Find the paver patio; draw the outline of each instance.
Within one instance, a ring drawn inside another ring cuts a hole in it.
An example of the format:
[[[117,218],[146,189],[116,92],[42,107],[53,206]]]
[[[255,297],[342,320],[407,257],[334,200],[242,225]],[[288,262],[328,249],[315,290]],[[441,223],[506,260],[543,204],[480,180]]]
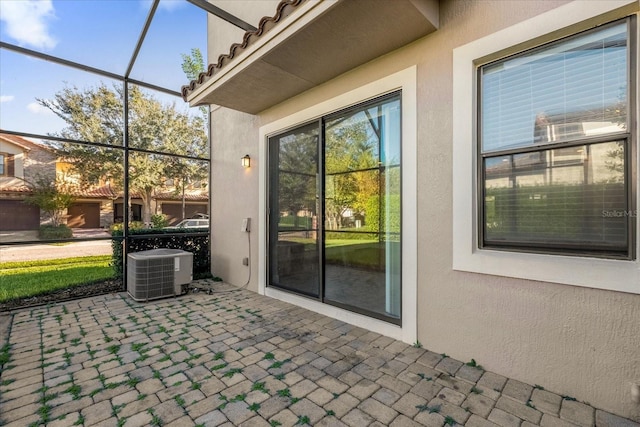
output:
[[[472,427],[505,427],[640,426],[634,422],[550,392],[378,334],[245,290],[236,290],[225,284],[215,284],[216,294],[194,293],[176,298],[137,304],[124,293],[102,296],[0,314],[0,339],[4,346],[0,355],[0,425],[97,426],[184,426],[203,425],[290,426],[294,425],[355,426],[379,425],[404,426],[423,425],[440,427],[457,423]]]

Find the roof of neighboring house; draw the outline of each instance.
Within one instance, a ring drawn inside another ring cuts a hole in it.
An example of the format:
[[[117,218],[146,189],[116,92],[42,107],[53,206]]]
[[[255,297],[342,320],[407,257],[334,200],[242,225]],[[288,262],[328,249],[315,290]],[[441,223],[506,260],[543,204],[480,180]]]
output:
[[[123,197],[122,191],[115,191],[111,186],[102,186],[93,188],[79,189],[72,191],[73,196],[80,198],[118,199]],[[198,190],[187,190],[185,193],[185,200],[190,201],[208,201],[208,194],[206,191]],[[172,191],[162,191],[156,193],[153,198],[157,200],[181,200],[183,196]],[[132,198],[139,198],[141,197],[139,193],[132,190],[128,195]]]
[[[0,179],[0,193],[29,193],[32,191],[23,179],[17,178],[12,177],[10,178],[4,177]]]
[[[281,0],[276,9],[276,14],[271,17],[263,17],[260,21],[258,27],[255,31],[249,31],[245,32],[241,43],[235,43],[231,45],[229,53],[220,55],[217,62],[209,65],[206,72],[200,73],[197,79],[192,81],[181,88],[183,98],[186,102],[188,94],[204,83],[220,69],[230,62],[233,58],[252,44],[276,24],[291,13],[304,0]]]
[[[102,187],[88,188],[82,189],[82,188],[72,191],[73,196],[77,197],[88,198],[106,198],[110,199],[117,198],[118,194],[109,186],[100,186]]]
[[[198,190],[190,190],[185,192],[185,200],[190,201],[208,201],[208,194],[206,191]],[[168,191],[155,193],[155,199],[170,200],[182,200],[182,194],[178,194],[174,192]]]
[[[40,144],[17,135],[2,133],[0,133],[0,139],[3,139],[8,142],[12,144],[17,145],[23,148],[28,151],[34,149],[43,149],[48,151],[52,151],[51,148],[46,146],[47,145]]]

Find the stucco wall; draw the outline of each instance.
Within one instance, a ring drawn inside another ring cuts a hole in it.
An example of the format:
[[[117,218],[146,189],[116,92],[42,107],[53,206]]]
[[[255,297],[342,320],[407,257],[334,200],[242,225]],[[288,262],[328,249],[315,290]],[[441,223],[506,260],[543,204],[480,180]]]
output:
[[[409,50],[428,52],[419,63],[419,118],[419,134],[418,164],[425,165],[417,177],[423,190],[418,196],[419,217],[424,218],[419,227],[419,304],[418,318],[420,340],[434,351],[447,353],[461,360],[476,359],[488,369],[557,392],[636,419],[640,418],[640,406],[632,402],[630,396],[631,382],[640,382],[640,295],[635,295],[458,272],[452,271],[452,182],[451,120],[452,60],[451,49],[537,14],[562,2],[449,2],[441,5],[441,30]],[[438,242],[436,250],[426,242]]]
[[[34,148],[30,150],[26,150],[20,146],[4,141],[0,140],[0,152],[14,155],[14,177],[24,179],[30,182],[33,182],[38,179],[44,179],[53,180],[55,177],[55,166],[56,158],[54,154],[44,149]]]
[[[34,182],[43,179],[51,181],[55,180],[56,173],[55,168],[56,156],[52,153],[43,149],[33,149],[25,154],[24,165],[24,178],[28,181]]]
[[[257,290],[257,277],[258,259],[257,255],[258,191],[257,133],[258,129],[258,117],[223,108],[215,108],[211,115],[211,142],[212,146],[211,181],[212,194],[210,216],[212,273],[235,285],[244,286],[252,273],[248,289]],[[241,231],[242,218],[251,218],[251,230],[249,234]],[[246,169],[241,166],[241,158],[248,153],[252,159],[250,168]],[[244,266],[241,261],[246,257],[251,257],[251,267]],[[249,236],[251,240],[251,252],[249,255]]]
[[[13,144],[0,140],[0,153],[5,153],[14,156],[14,176],[20,178],[24,178],[24,164],[25,156],[23,148]]]
[[[228,54],[230,47],[233,43],[241,43],[245,31],[219,18],[212,15],[208,15],[208,57],[209,63],[213,63],[217,62],[218,56],[222,54]],[[257,28],[261,18],[265,16],[274,16],[279,0],[213,0],[211,3],[253,26]]]
[[[418,213],[418,339],[429,349],[465,361],[474,358],[488,370],[533,384],[538,384],[553,392],[568,395],[621,415],[640,420],[640,406],[630,399],[631,382],[640,383],[640,295],[452,271],[452,49],[558,6],[566,1],[542,1],[442,1],[440,13],[440,29],[435,33],[260,114],[258,119],[221,109],[214,112],[212,183],[214,189],[212,233],[213,246],[221,245],[213,255],[214,275],[217,267],[237,283],[242,283],[244,270],[240,262],[243,240],[238,232],[241,216],[257,216],[258,192],[256,175],[242,171],[238,163],[246,150],[253,156],[258,146],[256,126],[269,123],[415,64],[418,68]],[[215,129],[217,124],[225,123],[227,130]]]

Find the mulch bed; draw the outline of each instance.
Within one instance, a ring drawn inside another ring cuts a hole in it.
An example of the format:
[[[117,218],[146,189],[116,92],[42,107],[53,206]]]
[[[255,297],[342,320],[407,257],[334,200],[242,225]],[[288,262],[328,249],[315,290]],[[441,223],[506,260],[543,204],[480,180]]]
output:
[[[79,285],[74,287],[62,289],[48,293],[35,296],[14,299],[2,302],[0,302],[0,312],[42,305],[98,295],[110,293],[115,293],[123,291],[123,285],[121,279],[115,279],[91,284]]]

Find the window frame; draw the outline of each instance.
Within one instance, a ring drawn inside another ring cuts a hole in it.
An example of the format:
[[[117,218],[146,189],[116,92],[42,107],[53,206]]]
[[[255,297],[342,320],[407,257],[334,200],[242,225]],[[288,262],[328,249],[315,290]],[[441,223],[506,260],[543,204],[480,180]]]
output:
[[[8,154],[3,152],[0,152],[0,165],[2,166],[2,170],[0,172],[0,177],[7,177],[8,175]]]
[[[637,163],[635,159],[636,148],[632,118],[637,112],[634,100],[637,79],[636,72],[635,37],[637,33],[635,16],[628,16],[615,20],[553,40],[542,43],[530,48],[486,62],[477,63],[476,101],[477,115],[476,145],[477,195],[477,244],[479,249],[489,249],[503,251],[516,251],[526,253],[554,254],[630,260],[636,258],[636,230],[634,218],[638,214],[635,194],[637,190],[636,180],[632,179],[633,171],[637,170]],[[482,127],[483,77],[483,68],[516,58],[526,57],[527,54],[567,41],[574,40],[622,23],[626,23],[627,52],[626,56],[627,76],[626,97],[627,103],[626,130],[603,135],[579,137],[505,148],[483,149]],[[627,206],[625,211],[627,232],[627,243],[625,252],[604,249],[607,246],[580,248],[580,243],[529,243],[524,240],[504,242],[487,242],[485,234],[485,212],[486,170],[484,166],[484,159],[508,155],[516,155],[530,153],[540,153],[550,150],[580,146],[591,146],[607,142],[623,142],[625,148],[624,165],[624,190]]]
[[[605,2],[593,2],[573,1],[513,25],[483,36],[453,49],[453,106],[452,110],[453,156],[452,163],[453,200],[452,211],[453,219],[452,234],[453,242],[452,269],[458,271],[499,276],[504,278],[529,280],[535,282],[515,282],[516,285],[544,286],[542,282],[558,285],[567,285],[640,294],[640,263],[637,256],[632,260],[610,259],[564,254],[527,253],[478,247],[477,198],[477,67],[482,64],[556,40],[618,19],[634,16],[636,29],[629,43],[633,45],[631,69],[635,71],[640,54],[638,46],[637,16],[640,9],[640,4],[633,0],[612,0]],[[632,146],[637,147],[640,122],[632,116]],[[630,104],[638,112],[638,73],[632,77],[635,83],[635,93],[631,93]],[[634,202],[638,200],[638,173],[637,168],[629,173],[636,189],[632,195]],[[634,251],[638,255],[640,244],[637,236],[640,220],[636,214],[634,227],[636,235]],[[638,166],[638,151],[636,147],[632,157]]]

